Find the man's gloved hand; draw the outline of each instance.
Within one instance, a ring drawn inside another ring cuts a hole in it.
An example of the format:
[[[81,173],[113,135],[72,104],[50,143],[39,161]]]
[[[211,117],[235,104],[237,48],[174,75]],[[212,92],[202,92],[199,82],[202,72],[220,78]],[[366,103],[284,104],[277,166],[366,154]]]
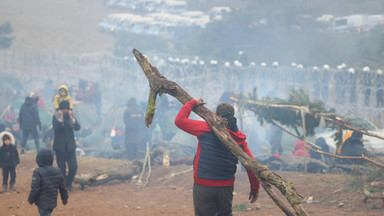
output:
[[[254,203],[258,198],[259,194],[251,191],[249,195],[249,197],[250,203]]]

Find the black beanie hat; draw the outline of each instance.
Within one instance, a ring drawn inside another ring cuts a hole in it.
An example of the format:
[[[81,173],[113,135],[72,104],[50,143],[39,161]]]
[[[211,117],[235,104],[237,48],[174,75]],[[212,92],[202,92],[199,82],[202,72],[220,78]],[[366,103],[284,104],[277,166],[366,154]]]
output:
[[[363,137],[363,134],[359,132],[354,131],[351,136],[352,137],[356,139],[359,139]]]

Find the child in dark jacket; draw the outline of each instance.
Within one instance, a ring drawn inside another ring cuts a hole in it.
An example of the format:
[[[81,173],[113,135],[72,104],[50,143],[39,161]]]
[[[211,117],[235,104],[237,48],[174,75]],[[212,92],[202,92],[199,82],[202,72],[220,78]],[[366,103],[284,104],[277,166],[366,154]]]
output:
[[[66,205],[68,201],[68,192],[65,187],[64,178],[59,168],[52,166],[53,162],[53,152],[48,149],[43,149],[39,151],[36,157],[36,162],[39,166],[39,168],[36,168],[33,173],[32,180],[31,190],[28,198],[28,202],[32,205],[34,202],[38,209],[40,216],[50,216],[53,210],[57,205],[57,199],[58,191],[60,192],[61,198],[63,205]]]
[[[9,173],[11,178],[10,181],[10,190],[15,190],[15,186],[14,188],[16,177],[16,166],[20,163],[19,156],[16,146],[14,144],[14,138],[12,134],[9,132],[5,131],[1,133],[0,134],[1,139],[3,142],[3,144],[0,149],[0,166],[2,169],[3,173],[3,181],[2,192],[6,192],[8,188],[8,181]]]

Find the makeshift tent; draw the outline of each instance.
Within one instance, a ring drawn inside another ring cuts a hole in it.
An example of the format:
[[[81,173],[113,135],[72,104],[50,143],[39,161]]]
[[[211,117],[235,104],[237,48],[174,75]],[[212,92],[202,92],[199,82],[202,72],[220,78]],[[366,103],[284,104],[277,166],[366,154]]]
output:
[[[73,111],[76,118],[80,124],[82,129],[88,130],[92,130],[93,132],[94,127],[98,125],[100,121],[100,119],[95,109],[92,105],[85,103],[81,101],[73,101]]]
[[[125,128],[124,121],[124,116],[125,106],[123,105],[115,105],[117,106],[113,106],[107,113],[105,117],[101,120],[99,124],[94,127],[94,130],[100,131],[101,130],[110,129],[108,130],[114,129],[118,129],[122,130]]]
[[[125,127],[123,119],[124,115],[125,105],[116,105],[111,108],[103,119],[91,127],[93,133],[79,141],[79,143],[84,150],[85,150],[87,154],[91,154],[95,153],[97,157],[98,156],[102,156],[106,154],[109,155],[113,150],[111,145],[112,137],[119,136],[124,136],[118,132],[123,132]]]
[[[347,117],[352,123],[352,125],[356,125],[356,128],[358,128],[362,130],[378,130],[377,126],[373,124],[373,123],[366,119],[365,118],[354,115],[351,115]]]

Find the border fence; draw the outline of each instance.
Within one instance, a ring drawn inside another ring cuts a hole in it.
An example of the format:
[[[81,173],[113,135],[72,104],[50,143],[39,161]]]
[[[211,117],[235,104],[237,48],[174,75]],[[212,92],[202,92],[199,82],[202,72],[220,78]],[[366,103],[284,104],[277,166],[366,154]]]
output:
[[[246,66],[229,62],[224,63],[198,57],[171,57],[156,53],[145,53],[153,64],[168,79],[176,82],[194,97],[198,96],[209,102],[207,106],[212,110],[223,92],[228,91],[247,94],[257,87],[257,93],[259,98],[263,96],[287,98],[291,89],[303,89],[309,94],[311,99],[320,99],[328,106],[336,109],[337,114],[346,116],[352,114],[366,118],[381,128],[383,127],[384,107],[384,78],[381,71],[376,71],[359,69],[316,67],[306,68],[287,66],[260,66],[253,63]],[[106,52],[79,54],[67,54],[56,52],[35,53],[31,52],[14,52],[10,50],[2,50],[0,54],[0,73],[12,74],[18,77],[24,85],[25,91],[29,91],[44,85],[48,78],[59,84],[75,85],[81,79],[99,83],[100,88],[103,94],[103,101],[107,101],[107,104],[124,104],[131,97],[136,97],[140,101],[146,101],[149,90],[147,79],[133,56],[118,57]]]

